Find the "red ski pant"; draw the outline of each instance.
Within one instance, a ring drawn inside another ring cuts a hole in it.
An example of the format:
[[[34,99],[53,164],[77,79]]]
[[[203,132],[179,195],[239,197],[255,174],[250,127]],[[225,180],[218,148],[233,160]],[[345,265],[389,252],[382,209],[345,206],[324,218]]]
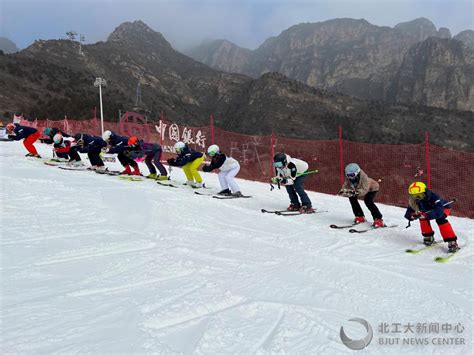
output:
[[[450,215],[450,209],[445,207],[444,212],[444,216],[436,220],[436,224],[437,222],[442,237],[445,242],[450,242],[448,241],[456,240],[457,238],[450,223],[446,218],[446,217]],[[423,236],[433,236],[434,232],[432,228],[429,220],[424,219],[420,219],[420,225],[421,231]]]
[[[37,132],[30,135],[24,139],[23,143],[28,152],[34,155],[37,155],[38,153],[36,149],[33,144],[33,143],[37,141],[41,135],[40,132]]]

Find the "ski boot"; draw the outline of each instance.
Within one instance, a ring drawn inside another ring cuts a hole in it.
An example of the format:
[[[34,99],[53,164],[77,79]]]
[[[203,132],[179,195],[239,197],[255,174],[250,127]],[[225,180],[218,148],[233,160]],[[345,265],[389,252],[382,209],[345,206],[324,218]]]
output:
[[[238,191],[234,193],[229,194],[232,196],[235,197],[243,197],[243,194],[239,191]]]
[[[152,173],[148,175],[147,174],[146,178],[151,179],[157,180],[158,178],[157,174],[153,173]]]
[[[158,180],[170,180],[168,176],[166,175],[160,175],[159,177],[158,175]]]
[[[423,240],[423,244],[427,246],[431,246],[435,241],[434,236],[432,235],[426,235]]]
[[[96,166],[96,168],[94,170],[98,172],[103,172],[107,171],[107,168],[103,165],[101,166]]]
[[[300,205],[290,204],[288,208],[287,207],[287,211],[299,211],[301,207]]]
[[[134,166],[134,169],[132,173],[130,175],[138,176],[142,176],[141,172],[140,171],[138,164],[135,168]]]
[[[125,166],[125,168],[121,173],[120,171],[120,175],[132,175],[132,171],[129,165]]]
[[[366,221],[364,216],[356,216],[353,222],[354,224],[358,224],[363,223]]]
[[[194,181],[191,185],[192,188],[196,189],[204,187],[205,186],[201,183],[195,182]]]
[[[384,223],[385,222],[381,219],[374,219],[373,225],[372,223],[373,228],[382,228],[386,226]]]
[[[448,252],[450,253],[454,253],[461,249],[460,248],[458,245],[456,240],[453,240],[448,242]]]
[[[231,194],[231,193],[230,189],[226,188],[228,189],[225,189],[217,193],[217,195],[224,196],[230,196]]]
[[[303,213],[306,214],[315,213],[315,211],[311,206],[307,206],[306,205],[302,206],[299,210],[299,212],[303,214]]]

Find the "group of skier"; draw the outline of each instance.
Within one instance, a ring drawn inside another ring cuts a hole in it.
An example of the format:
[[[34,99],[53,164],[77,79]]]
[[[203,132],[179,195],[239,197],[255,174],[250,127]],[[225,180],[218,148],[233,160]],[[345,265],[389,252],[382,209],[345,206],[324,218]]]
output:
[[[160,144],[146,143],[135,136],[125,137],[108,130],[103,133],[102,137],[79,133],[72,137],[55,128],[44,128],[43,135],[47,137],[41,140],[45,143],[53,145],[56,159],[66,161],[73,167],[84,166],[79,153],[87,154],[91,165],[90,169],[100,172],[107,172],[100,153],[116,154],[124,169],[120,174],[129,175],[141,175],[137,160],[143,158],[149,171],[148,179],[168,180],[168,172],[161,162],[162,150]],[[447,218],[450,214],[450,204],[428,188],[423,182],[413,182],[408,189],[409,200],[405,216],[409,221],[419,220],[424,245],[430,246],[435,242],[434,233],[430,221],[435,220],[438,225],[442,238],[448,245],[448,251],[454,253],[460,249],[457,243],[457,238]],[[355,163],[350,163],[345,168],[345,181],[338,194],[348,198],[354,215],[353,226],[367,221],[358,199],[363,199],[373,218],[373,229],[386,227],[381,214],[374,201],[380,186],[378,182],[371,178]],[[293,158],[284,153],[278,153],[272,158],[275,176],[270,179],[273,184],[284,185],[288,194],[290,201],[287,211],[303,213],[314,213],[311,200],[305,190],[304,183],[308,175],[308,163],[300,159]],[[243,197],[235,178],[240,169],[239,161],[223,153],[217,145],[213,144],[207,148],[207,153],[211,158],[210,164],[203,164],[202,170],[208,172],[218,169],[218,175],[221,191],[217,194],[222,196]],[[174,146],[176,157],[167,160],[169,166],[182,167],[187,180],[186,184],[194,188],[203,188],[203,180],[197,169],[204,163],[205,155],[191,148],[183,142],[179,141]],[[28,152],[27,156],[41,158],[33,144],[40,138],[41,134],[37,129],[10,122],[6,127],[9,139],[16,140],[24,139],[23,143]]]

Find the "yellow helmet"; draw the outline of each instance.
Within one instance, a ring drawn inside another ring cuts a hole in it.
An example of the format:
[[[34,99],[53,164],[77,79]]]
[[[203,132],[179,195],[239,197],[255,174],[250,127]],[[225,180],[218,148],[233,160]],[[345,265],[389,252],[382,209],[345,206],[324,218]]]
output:
[[[420,194],[425,193],[427,188],[425,183],[421,182],[414,182],[409,186],[408,191],[408,193],[411,195],[416,195]]]

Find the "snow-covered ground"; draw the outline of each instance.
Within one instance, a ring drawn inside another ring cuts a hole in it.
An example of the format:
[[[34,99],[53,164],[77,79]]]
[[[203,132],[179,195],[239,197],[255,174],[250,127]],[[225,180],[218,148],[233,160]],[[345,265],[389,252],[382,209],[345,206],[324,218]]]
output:
[[[435,263],[432,258],[444,252],[444,245],[417,255],[406,254],[404,249],[421,245],[418,223],[405,230],[404,209],[380,205],[385,221],[399,227],[360,234],[351,234],[346,230],[329,229],[329,224],[350,224],[352,216],[348,201],[343,198],[315,193],[309,194],[315,207],[329,212],[291,217],[262,214],[259,209],[280,209],[288,204],[286,191],[270,191],[267,184],[239,180],[243,193],[253,195],[251,199],[220,200],[196,195],[188,188],[175,189],[159,186],[152,181],[132,182],[90,172],[61,170],[24,157],[25,151],[21,143],[0,142],[1,207],[1,318],[0,353],[221,353],[251,354],[256,353],[326,354],[353,353],[341,342],[339,333],[342,325],[349,338],[362,338],[367,332],[362,326],[348,320],[355,317],[366,319],[373,326],[374,338],[363,353],[404,353],[467,354],[473,350],[473,248],[469,240],[474,229],[474,220],[449,217],[459,237],[462,251],[448,264]],[[208,186],[218,189],[217,174],[203,174]],[[466,345],[438,345],[440,339],[455,338]],[[428,345],[403,345],[412,338],[427,339]],[[50,147],[36,143],[43,156],[50,156]],[[174,169],[171,177],[179,181],[184,180],[180,169]],[[437,334],[432,324],[446,325]]]

